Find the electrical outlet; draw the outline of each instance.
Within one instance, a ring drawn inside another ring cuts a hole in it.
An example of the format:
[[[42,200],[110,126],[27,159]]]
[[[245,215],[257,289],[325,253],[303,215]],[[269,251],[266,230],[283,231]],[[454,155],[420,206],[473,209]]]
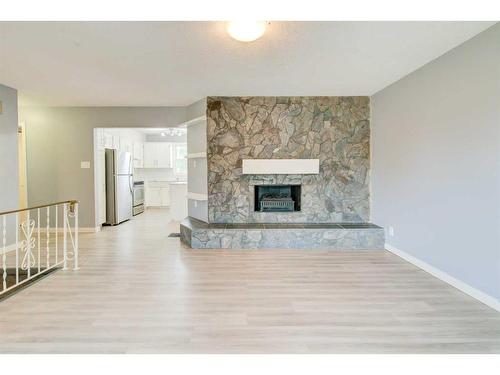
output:
[[[197,202],[195,199],[194,203],[194,207],[197,208]]]
[[[393,237],[394,235],[394,228],[391,226],[388,227],[388,232],[389,236]]]

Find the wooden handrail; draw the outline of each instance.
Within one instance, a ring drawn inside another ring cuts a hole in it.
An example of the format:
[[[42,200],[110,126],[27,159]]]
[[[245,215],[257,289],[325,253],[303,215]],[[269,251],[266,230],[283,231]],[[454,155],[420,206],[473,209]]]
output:
[[[0,216],[7,215],[5,214],[10,214],[20,212],[28,211],[36,209],[48,207],[58,205],[69,203],[72,206],[78,203],[80,203],[76,200],[65,200],[67,201],[63,201],[47,204],[41,205],[25,208],[8,211],[2,212],[0,212]]]

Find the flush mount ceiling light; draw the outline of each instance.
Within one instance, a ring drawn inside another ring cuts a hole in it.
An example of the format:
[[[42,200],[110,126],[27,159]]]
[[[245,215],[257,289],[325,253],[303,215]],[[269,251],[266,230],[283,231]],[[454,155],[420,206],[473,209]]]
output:
[[[249,42],[254,41],[261,37],[264,33],[266,28],[266,22],[262,21],[233,21],[228,23],[227,27],[227,31],[231,37],[239,41],[245,42]]]

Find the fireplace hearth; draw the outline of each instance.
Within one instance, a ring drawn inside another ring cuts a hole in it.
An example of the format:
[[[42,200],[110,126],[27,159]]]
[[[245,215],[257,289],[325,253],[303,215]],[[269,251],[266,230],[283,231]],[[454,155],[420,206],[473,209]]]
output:
[[[301,185],[255,185],[255,205],[254,210],[257,212],[289,212],[300,211],[301,189]]]

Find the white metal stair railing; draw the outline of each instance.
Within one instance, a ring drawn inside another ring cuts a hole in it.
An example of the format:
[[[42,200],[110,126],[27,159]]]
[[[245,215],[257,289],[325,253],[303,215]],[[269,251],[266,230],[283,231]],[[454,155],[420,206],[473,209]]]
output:
[[[78,270],[78,201],[70,200],[40,206],[4,212],[0,212],[0,222],[2,238],[0,250],[2,266],[1,271],[0,296],[33,279],[60,266],[65,270],[69,269],[72,262],[72,270]],[[61,214],[63,227],[59,229],[60,217]],[[62,239],[62,254],[59,246]],[[45,228],[41,219],[45,220]],[[55,224],[51,228],[51,223]]]

